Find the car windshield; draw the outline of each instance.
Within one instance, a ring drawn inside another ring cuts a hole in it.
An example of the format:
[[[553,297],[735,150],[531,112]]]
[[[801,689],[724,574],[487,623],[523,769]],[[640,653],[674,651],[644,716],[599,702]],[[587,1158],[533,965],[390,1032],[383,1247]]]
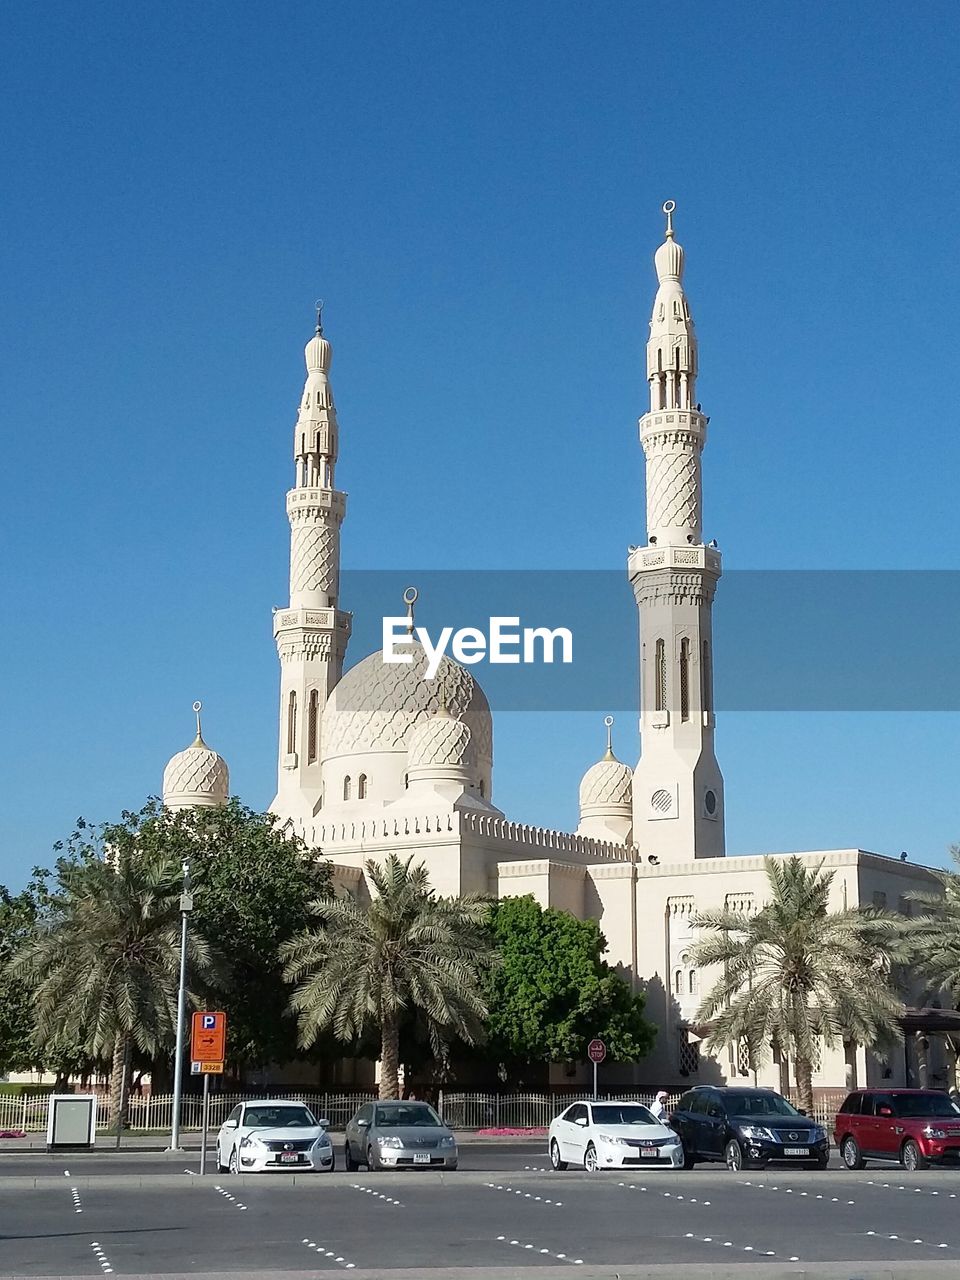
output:
[[[782,1097],[773,1093],[746,1093],[728,1096],[727,1109],[730,1114],[741,1116],[777,1116],[798,1117],[801,1113]]]
[[[960,1108],[945,1094],[930,1093],[911,1095],[894,1095],[892,1100],[895,1114],[902,1118],[960,1116]]]
[[[317,1127],[317,1122],[312,1114],[305,1106],[275,1106],[253,1107],[247,1109],[242,1123],[247,1127],[260,1128]]]
[[[605,1104],[592,1107],[593,1120],[595,1124],[619,1125],[649,1125],[658,1123],[647,1108],[639,1105],[615,1105]]]
[[[427,1104],[399,1104],[391,1106],[377,1106],[375,1114],[375,1125],[379,1127],[438,1127],[443,1124],[436,1112]]]

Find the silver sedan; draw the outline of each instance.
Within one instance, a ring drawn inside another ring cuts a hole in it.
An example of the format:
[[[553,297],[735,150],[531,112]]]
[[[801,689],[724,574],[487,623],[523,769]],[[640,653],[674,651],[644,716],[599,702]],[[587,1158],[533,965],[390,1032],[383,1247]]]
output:
[[[456,1169],[458,1165],[458,1151],[454,1135],[429,1104],[417,1101],[384,1101],[363,1105],[346,1126],[344,1157],[346,1170],[354,1170],[362,1163],[371,1171],[393,1168],[435,1168]]]

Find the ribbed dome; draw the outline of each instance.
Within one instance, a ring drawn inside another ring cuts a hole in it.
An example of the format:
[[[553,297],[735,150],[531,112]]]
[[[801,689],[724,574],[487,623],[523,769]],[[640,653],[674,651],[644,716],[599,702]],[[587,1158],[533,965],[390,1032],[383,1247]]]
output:
[[[582,777],[579,792],[579,804],[581,815],[589,811],[599,809],[622,809],[626,815],[630,813],[632,805],[632,771],[629,766],[619,761],[612,754],[593,765]]]
[[[442,767],[463,766],[466,760],[472,737],[469,727],[462,721],[451,716],[444,707],[437,714],[417,724],[410,734],[408,748],[408,764],[411,771],[436,766]]]
[[[219,807],[225,805],[229,796],[229,772],[227,764],[219,754],[206,745],[199,735],[191,746],[173,756],[165,768],[163,778],[163,804],[170,809],[181,809],[191,807]]]
[[[308,372],[320,372],[325,374],[329,372],[332,356],[331,344],[317,331],[305,346],[305,361]]]
[[[363,753],[406,751],[412,729],[445,707],[455,721],[462,721],[471,732],[463,761],[469,768],[478,765],[489,767],[492,756],[492,718],[485,694],[466,669],[444,656],[433,680],[425,680],[426,656],[420,644],[412,644],[413,661],[408,664],[383,663],[382,651],[375,651],[346,673],[331,693],[322,716],[321,737],[323,760]]]
[[[684,262],[684,255],[682,247],[675,241],[671,234],[657,250],[655,256],[655,265],[659,283],[668,280],[678,280],[682,278]]]

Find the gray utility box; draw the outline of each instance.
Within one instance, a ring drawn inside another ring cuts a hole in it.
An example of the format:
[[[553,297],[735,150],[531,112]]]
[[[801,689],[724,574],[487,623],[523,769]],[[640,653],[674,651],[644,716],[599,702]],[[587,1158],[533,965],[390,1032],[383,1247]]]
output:
[[[51,1095],[49,1099],[47,1131],[47,1150],[66,1149],[80,1150],[93,1148],[95,1142],[98,1098],[94,1095]]]

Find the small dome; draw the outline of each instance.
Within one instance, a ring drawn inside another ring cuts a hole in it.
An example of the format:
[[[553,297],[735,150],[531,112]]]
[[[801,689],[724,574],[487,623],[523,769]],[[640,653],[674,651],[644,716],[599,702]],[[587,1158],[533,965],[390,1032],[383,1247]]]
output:
[[[441,707],[437,714],[417,724],[410,735],[408,749],[408,764],[411,771],[435,766],[446,767],[464,767],[472,737],[468,724],[453,717],[445,708]]]
[[[629,766],[619,761],[611,754],[594,764],[582,777],[579,792],[579,805],[581,813],[598,809],[621,809],[627,814],[632,809],[632,771]]]
[[[680,280],[683,274],[684,258],[683,250],[670,233],[665,241],[657,250],[655,256],[655,264],[658,280],[661,284],[666,280]]]
[[[319,372],[325,374],[329,373],[332,355],[332,347],[328,340],[318,331],[307,343],[305,349],[305,361],[308,372]]]
[[[195,709],[198,717],[197,736],[192,744],[172,757],[165,768],[163,776],[163,803],[167,808],[175,810],[194,807],[223,807],[229,798],[229,769],[223,758],[203,741],[199,721],[199,705]]]

